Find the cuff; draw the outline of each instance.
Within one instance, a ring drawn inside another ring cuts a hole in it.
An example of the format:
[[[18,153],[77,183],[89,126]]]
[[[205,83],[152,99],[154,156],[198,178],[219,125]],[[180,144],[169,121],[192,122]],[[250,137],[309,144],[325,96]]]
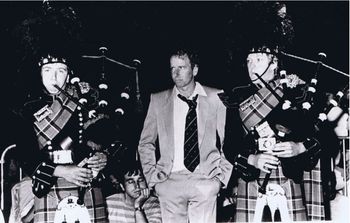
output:
[[[319,159],[321,155],[321,147],[319,141],[314,138],[307,138],[303,143],[303,144],[306,149],[305,155],[308,160],[306,168],[308,170],[310,170],[314,168],[314,166],[316,166]]]
[[[53,176],[54,171],[56,167],[53,163],[43,162],[38,165],[38,166],[35,170],[32,177],[32,189],[34,194],[39,198],[40,198],[48,194],[51,188],[54,184],[55,183],[57,178]]]
[[[253,166],[249,164],[248,165],[248,160],[249,154],[239,154],[235,157],[234,162],[234,170],[238,172],[241,175],[244,180],[249,181],[255,179],[259,174],[259,170]]]

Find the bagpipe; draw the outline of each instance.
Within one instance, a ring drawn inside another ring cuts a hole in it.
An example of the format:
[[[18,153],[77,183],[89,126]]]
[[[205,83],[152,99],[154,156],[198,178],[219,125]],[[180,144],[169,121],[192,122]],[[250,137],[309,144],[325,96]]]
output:
[[[349,75],[335,69],[323,63],[327,55],[323,53],[319,53],[319,61],[314,61],[286,53],[280,52],[283,55],[311,63],[316,64],[316,70],[310,81],[297,96],[289,93],[291,89],[288,83],[290,84],[286,71],[282,70],[280,73],[280,81],[285,94],[281,98],[258,74],[257,76],[264,84],[267,88],[282,103],[282,109],[286,111],[297,111],[307,120],[312,123],[313,129],[312,136],[320,138],[328,136],[323,133],[327,129],[334,128],[335,123],[341,118],[344,113],[348,113],[349,87],[348,85],[336,93],[334,97],[330,97],[323,107],[315,104],[319,101],[315,100],[318,83],[318,79],[321,69],[325,67],[343,75],[349,77]],[[329,145],[326,141],[326,145],[322,145],[320,160],[321,166],[321,174],[323,194],[323,198],[325,210],[325,220],[331,220],[330,206],[330,202],[335,196],[334,156],[339,152],[336,148],[325,148]],[[266,174],[262,184],[258,189],[260,196],[257,202],[255,220],[260,222],[265,211],[264,205],[268,205],[273,217],[277,213],[278,219],[287,221],[290,220],[286,208],[286,200],[283,201],[283,195],[279,201],[269,198],[268,193],[271,193],[271,189],[267,188],[271,172]],[[281,135],[279,131],[277,138],[282,138],[286,135],[282,130]],[[277,142],[268,142],[272,145]],[[318,115],[315,116],[315,112],[318,111]],[[278,196],[279,192],[273,195]],[[322,142],[325,142],[323,138]]]
[[[79,120],[88,120],[80,123],[78,132],[83,134],[79,134],[79,144],[86,143],[88,140],[95,141],[104,145],[101,151],[97,150],[89,150],[78,166],[82,167],[86,166],[85,162],[88,158],[93,156],[97,152],[102,152],[107,155],[109,161],[113,160],[113,163],[117,163],[128,149],[121,136],[113,140],[107,137],[113,135],[110,131],[117,132],[122,134],[123,122],[127,121],[126,118],[129,114],[132,106],[136,104],[136,108],[135,112],[142,112],[142,104],[138,80],[138,66],[142,63],[138,60],[134,60],[135,66],[130,66],[107,57],[105,54],[108,49],[105,47],[100,47],[101,56],[90,56],[82,55],[83,58],[102,59],[101,74],[97,81],[98,89],[95,89],[86,82],[82,82],[78,76],[71,77],[70,84],[73,85],[76,93],[72,95],[70,92],[55,85],[55,87],[71,101],[77,105]],[[120,94],[120,98],[113,99],[109,98],[109,92],[110,87],[107,78],[105,66],[106,60],[132,70],[136,72],[136,94],[131,94],[129,86],[124,87]],[[102,173],[94,173],[94,179],[91,184],[98,184],[105,180],[109,180],[108,170]],[[79,198],[77,201],[80,205],[84,204],[84,195],[87,189],[86,187],[79,187]],[[113,103],[116,101],[120,103]]]

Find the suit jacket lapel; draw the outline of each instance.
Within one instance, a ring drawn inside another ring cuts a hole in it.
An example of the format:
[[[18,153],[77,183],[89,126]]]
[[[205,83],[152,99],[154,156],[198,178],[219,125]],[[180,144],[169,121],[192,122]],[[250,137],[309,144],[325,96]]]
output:
[[[200,95],[198,99],[199,100],[198,107],[198,137],[199,149],[200,147],[204,137],[205,131],[206,122],[208,117],[209,105],[207,101],[207,96],[202,96]]]
[[[170,89],[165,99],[165,103],[161,113],[161,120],[164,120],[164,129],[168,138],[169,146],[169,150],[168,153],[172,159],[174,155],[174,123],[173,114],[174,110],[173,93],[172,89]]]
[[[166,95],[164,106],[162,110],[160,120],[164,120],[163,125],[164,123],[164,130],[166,131],[168,139],[169,144],[169,151],[168,151],[171,158],[173,158],[174,154],[174,125],[173,114],[174,110],[173,91],[172,89],[169,89],[167,96]],[[202,142],[204,138],[206,122],[208,117],[208,115],[210,108],[209,104],[207,100],[208,97],[199,95],[198,100],[199,101],[198,106],[198,144],[200,148]]]

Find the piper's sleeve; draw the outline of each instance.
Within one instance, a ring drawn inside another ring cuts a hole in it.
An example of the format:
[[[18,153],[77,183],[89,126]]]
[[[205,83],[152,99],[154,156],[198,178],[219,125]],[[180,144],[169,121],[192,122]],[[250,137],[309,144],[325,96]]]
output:
[[[331,157],[335,158],[340,150],[339,141],[331,125],[324,124],[326,125],[321,129],[317,131],[310,137],[306,139],[303,143],[306,149],[305,155],[303,153],[304,159],[305,164],[306,162],[305,170],[311,170],[314,168],[321,157]]]
[[[15,153],[20,165],[25,173],[32,178],[32,185],[33,193],[39,198],[47,194],[54,183],[55,183],[56,179],[53,175],[54,170],[56,166],[49,159],[46,154],[45,154],[40,150],[36,135],[33,128],[32,123],[20,117],[16,120],[17,121],[13,124],[17,126],[17,130],[15,140],[16,146]]]
[[[307,138],[303,143],[304,146],[306,150],[305,155],[305,160],[306,158],[308,162],[305,162],[305,167],[304,169],[308,171],[312,170],[317,164],[319,159],[321,155],[321,146],[319,141],[314,137],[309,137],[311,138]]]
[[[240,176],[240,177],[246,181],[250,181],[258,178],[260,171],[256,168],[248,163],[248,158],[250,154],[251,153],[245,152],[247,153],[240,153],[235,157],[234,164],[234,169]]]
[[[38,165],[32,176],[32,186],[33,192],[39,199],[47,194],[48,194],[51,188],[55,183],[57,178],[53,176],[54,171],[56,166],[52,163],[43,162]]]
[[[255,151],[247,147],[247,144],[244,139],[244,132],[241,121],[239,116],[238,109],[233,108],[227,109],[225,132],[225,136],[223,149],[225,156],[233,165],[234,171],[232,175],[236,175],[236,177],[242,177],[243,180],[249,181],[255,179],[259,176],[260,171],[256,168],[248,163],[248,158],[250,154],[254,154]]]

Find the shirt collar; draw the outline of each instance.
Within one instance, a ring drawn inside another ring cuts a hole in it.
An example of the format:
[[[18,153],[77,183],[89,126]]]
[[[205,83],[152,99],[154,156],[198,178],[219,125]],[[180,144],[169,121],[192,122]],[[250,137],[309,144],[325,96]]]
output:
[[[207,96],[207,95],[203,87],[199,82],[195,82],[195,88],[192,94],[189,98],[190,99],[192,99],[195,95],[199,94],[197,95],[203,96]],[[174,86],[173,92],[175,93],[174,95],[177,99],[177,95],[180,94],[180,93],[176,86]]]

